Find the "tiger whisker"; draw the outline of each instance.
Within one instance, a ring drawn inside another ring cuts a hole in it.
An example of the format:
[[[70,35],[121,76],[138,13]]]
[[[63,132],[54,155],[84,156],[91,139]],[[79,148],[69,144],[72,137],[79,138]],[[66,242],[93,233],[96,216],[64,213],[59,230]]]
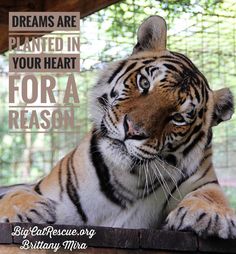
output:
[[[148,166],[146,162],[145,165],[147,169],[148,176],[149,176],[152,189],[153,192],[156,200],[158,200],[157,196],[156,195],[155,189],[153,183],[154,183],[154,179],[152,180],[150,173],[148,169]]]
[[[183,176],[184,176],[184,174],[181,169],[178,168],[170,164],[166,161],[160,159],[159,156],[156,156],[156,159],[161,162],[167,164],[171,169],[176,170]]]
[[[144,199],[146,190],[148,191],[148,181],[146,169],[144,166],[145,180],[145,182],[143,194],[142,199]]]
[[[169,186],[164,178],[156,164],[154,164],[156,169],[157,169],[158,172],[162,180],[163,184],[165,187],[167,191],[167,192],[174,200],[178,201],[180,200],[176,199],[177,198],[173,196],[169,187]]]
[[[155,170],[153,170],[153,172],[155,175],[160,185],[165,196],[166,200],[168,200],[168,198],[167,193],[169,192],[167,192],[165,187],[162,183],[162,182],[159,177],[159,176]],[[154,169],[153,166],[152,169]]]
[[[161,164],[159,164],[162,168],[168,175],[174,184],[174,185],[176,188],[176,189],[178,192],[180,199],[175,198],[178,200],[182,199],[182,195],[178,187],[177,181],[176,180],[170,173],[167,168],[164,167],[163,163]]]

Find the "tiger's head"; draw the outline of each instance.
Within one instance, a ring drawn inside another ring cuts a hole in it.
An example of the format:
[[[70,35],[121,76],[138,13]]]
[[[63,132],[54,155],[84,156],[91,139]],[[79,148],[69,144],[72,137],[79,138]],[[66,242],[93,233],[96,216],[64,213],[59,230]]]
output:
[[[103,72],[92,92],[92,107],[91,114],[96,132],[100,134],[101,140],[99,144],[101,149],[108,160],[125,168],[125,165],[131,165],[133,161],[150,161],[159,158],[168,163],[181,168],[186,167],[190,170],[197,166],[202,158],[206,148],[211,142],[211,127],[223,121],[230,119],[233,113],[233,99],[230,90],[226,88],[215,91],[211,90],[205,77],[187,57],[179,53],[172,52],[166,49],[166,24],[163,18],[156,16],[151,16],[141,24],[138,30],[138,41],[130,57],[112,64]]]

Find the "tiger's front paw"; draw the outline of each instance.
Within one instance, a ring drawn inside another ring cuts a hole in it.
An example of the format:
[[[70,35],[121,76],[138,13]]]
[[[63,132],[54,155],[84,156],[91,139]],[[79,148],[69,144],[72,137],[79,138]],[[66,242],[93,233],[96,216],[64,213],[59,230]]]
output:
[[[165,225],[165,229],[180,231],[190,231],[194,232],[198,235],[203,237],[212,236],[217,236],[224,239],[231,238],[236,238],[236,217],[230,209],[223,208],[215,204],[206,202],[197,198],[190,198],[192,199],[183,200],[178,207],[169,214],[167,218],[167,224]]]
[[[31,190],[20,190],[12,192],[5,195],[0,201],[0,222],[18,222],[39,223],[55,223],[56,218],[55,211],[55,206],[54,202],[47,199]]]

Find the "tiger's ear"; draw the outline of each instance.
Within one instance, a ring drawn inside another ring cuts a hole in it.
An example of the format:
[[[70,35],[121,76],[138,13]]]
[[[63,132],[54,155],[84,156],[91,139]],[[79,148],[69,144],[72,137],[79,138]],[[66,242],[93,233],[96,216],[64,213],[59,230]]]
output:
[[[140,51],[161,51],[166,49],[167,30],[167,26],[165,21],[162,17],[155,15],[156,16],[151,16],[142,23],[138,30],[137,39],[138,41],[136,45],[133,50],[133,51],[132,55]]]
[[[233,97],[232,93],[231,92],[228,88],[224,88],[213,92],[215,93],[214,94],[214,108],[212,122],[212,126],[215,126],[219,124],[220,122],[229,120],[232,116],[234,112]]]

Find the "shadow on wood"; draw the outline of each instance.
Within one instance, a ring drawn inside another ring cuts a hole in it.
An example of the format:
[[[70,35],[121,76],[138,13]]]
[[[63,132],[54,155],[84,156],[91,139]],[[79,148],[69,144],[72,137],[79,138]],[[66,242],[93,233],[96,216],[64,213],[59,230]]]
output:
[[[142,253],[146,254],[153,253],[221,253],[236,253],[236,240],[224,240],[216,238],[201,239],[194,234],[189,232],[181,232],[154,230],[143,229],[139,230],[129,229],[113,228],[86,226],[88,227],[79,227],[68,225],[48,225],[38,224],[16,223],[9,224],[4,222],[0,226],[0,254],[11,253],[17,254],[26,253],[34,254],[43,253],[53,253],[52,249],[57,250],[57,253],[69,253],[73,250],[73,253],[84,253],[88,254],[93,253],[112,253],[110,254]],[[22,249],[23,244],[28,250]],[[89,247],[83,251],[82,249],[87,246]]]

